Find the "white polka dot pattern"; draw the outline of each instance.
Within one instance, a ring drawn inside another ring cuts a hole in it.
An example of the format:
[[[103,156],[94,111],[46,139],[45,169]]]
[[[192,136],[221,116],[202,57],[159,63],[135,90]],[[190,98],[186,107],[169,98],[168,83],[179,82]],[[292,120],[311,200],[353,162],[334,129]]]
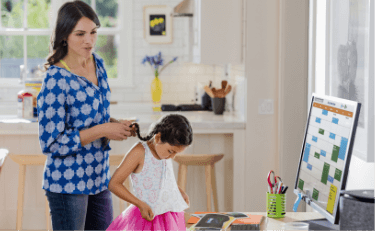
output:
[[[110,90],[108,86],[108,80],[103,61],[95,52],[93,55],[96,66],[96,72],[98,80],[98,87],[82,76],[78,76],[63,68],[53,65],[49,67],[40,92],[37,99],[37,103],[39,127],[39,141],[43,154],[47,155],[46,166],[44,172],[44,178],[42,184],[42,188],[51,192],[73,194],[96,194],[108,188],[110,177],[108,153],[111,149],[109,145],[104,146],[104,139],[99,139],[82,147],[79,132],[97,125],[109,122]]]
[[[180,212],[188,208],[188,206],[184,200],[178,188],[174,175],[171,159],[165,160],[166,159],[160,160],[156,159],[151,152],[146,142],[141,142],[145,149],[145,158],[141,173],[131,173],[130,177],[135,194],[139,199],[147,203],[152,209],[155,216],[165,213],[169,211],[176,212]]]

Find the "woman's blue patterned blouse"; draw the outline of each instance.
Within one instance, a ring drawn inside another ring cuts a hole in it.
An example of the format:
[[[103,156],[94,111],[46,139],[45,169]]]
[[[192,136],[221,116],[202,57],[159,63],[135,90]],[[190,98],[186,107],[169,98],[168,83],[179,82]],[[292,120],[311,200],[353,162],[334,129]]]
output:
[[[39,140],[42,152],[47,156],[44,173],[43,189],[52,192],[70,194],[96,194],[107,189],[110,178],[109,163],[109,153],[110,147],[106,145],[104,138],[96,140],[84,146],[81,145],[79,132],[97,125],[109,122],[110,118],[110,97],[111,93],[108,85],[107,76],[103,61],[95,52],[93,55],[96,66],[96,74],[98,81],[98,86],[89,81],[85,78],[74,74],[63,68],[53,65],[48,69],[40,92],[37,99],[38,116],[39,124]]]

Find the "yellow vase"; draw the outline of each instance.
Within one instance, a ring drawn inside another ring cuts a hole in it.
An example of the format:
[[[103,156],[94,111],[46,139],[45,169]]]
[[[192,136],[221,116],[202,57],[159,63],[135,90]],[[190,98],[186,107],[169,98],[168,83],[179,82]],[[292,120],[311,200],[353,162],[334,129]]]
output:
[[[152,82],[151,85],[151,93],[153,104],[153,111],[161,111],[161,107],[162,89],[162,84],[161,80],[157,77],[155,77]]]

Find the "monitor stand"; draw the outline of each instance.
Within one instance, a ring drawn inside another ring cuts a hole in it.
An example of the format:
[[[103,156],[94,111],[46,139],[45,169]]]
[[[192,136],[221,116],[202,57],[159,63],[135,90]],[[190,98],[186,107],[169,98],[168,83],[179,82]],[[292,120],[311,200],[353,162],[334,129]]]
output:
[[[327,219],[323,218],[324,219],[305,220],[300,222],[304,222],[309,224],[309,230],[339,230],[339,225],[335,225],[329,222]]]

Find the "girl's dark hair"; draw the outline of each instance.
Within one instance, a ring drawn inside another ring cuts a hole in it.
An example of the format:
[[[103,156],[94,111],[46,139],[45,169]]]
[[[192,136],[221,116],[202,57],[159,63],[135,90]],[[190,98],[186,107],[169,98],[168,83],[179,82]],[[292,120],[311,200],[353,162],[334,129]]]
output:
[[[67,42],[65,41],[68,37],[78,22],[82,17],[86,17],[93,21],[100,28],[100,23],[98,17],[94,11],[89,5],[81,1],[77,0],[73,2],[68,2],[61,6],[58,12],[55,29],[51,36],[49,50],[50,48],[50,52],[47,58],[47,63],[43,64],[46,70],[49,66],[53,65],[58,62],[66,56],[68,51],[68,47],[63,45]]]
[[[136,127],[136,132],[139,139],[146,141],[150,140],[155,134],[161,133],[161,143],[167,143],[173,146],[178,146],[180,145],[187,146],[191,144],[193,139],[193,134],[191,126],[188,120],[184,116],[176,114],[170,114],[161,118],[151,129],[149,133],[146,137],[140,137],[140,131],[139,126],[136,122],[132,124]]]

